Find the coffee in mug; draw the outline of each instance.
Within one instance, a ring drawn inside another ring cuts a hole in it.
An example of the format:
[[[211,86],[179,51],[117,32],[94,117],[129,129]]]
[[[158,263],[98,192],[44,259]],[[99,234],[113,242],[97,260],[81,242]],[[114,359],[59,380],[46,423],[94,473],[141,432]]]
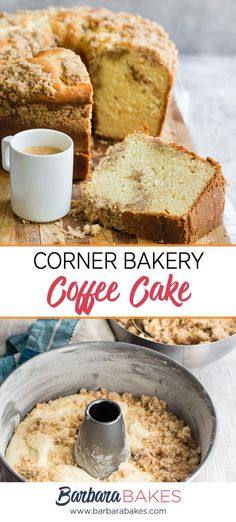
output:
[[[28,154],[35,155],[52,155],[57,154],[63,152],[63,150],[59,148],[47,146],[31,146],[33,147],[28,147],[24,149],[23,148],[23,152]]]

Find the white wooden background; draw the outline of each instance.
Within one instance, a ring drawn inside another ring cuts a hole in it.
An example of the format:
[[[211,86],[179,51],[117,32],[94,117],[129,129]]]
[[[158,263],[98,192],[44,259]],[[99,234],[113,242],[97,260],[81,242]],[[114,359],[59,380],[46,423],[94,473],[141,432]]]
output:
[[[198,153],[204,157],[210,156],[220,162],[223,167],[223,171],[228,182],[227,193],[236,210],[236,164],[235,160],[236,152],[236,55],[227,56],[207,55],[181,55],[179,64],[175,89],[175,95],[183,117],[187,125]]]
[[[196,480],[202,482],[209,481],[213,482],[236,481],[236,446],[235,442],[236,438],[236,377],[236,348],[226,357],[211,365],[195,369],[193,373],[202,383],[206,388],[211,396],[218,413],[219,421],[219,436],[215,451],[211,459],[199,475]],[[93,339],[100,340],[104,340],[110,338],[109,333],[104,326],[104,321],[94,320],[94,321],[83,319],[83,329],[74,341],[80,338],[89,340]],[[31,322],[26,320],[0,320],[0,354],[3,354],[5,350],[5,339],[13,333],[17,332],[24,331]]]

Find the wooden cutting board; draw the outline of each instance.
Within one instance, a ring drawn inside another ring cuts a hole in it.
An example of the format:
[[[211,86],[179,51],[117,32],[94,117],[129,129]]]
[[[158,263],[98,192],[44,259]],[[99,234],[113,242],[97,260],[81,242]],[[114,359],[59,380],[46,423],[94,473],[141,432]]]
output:
[[[62,219],[54,223],[38,224],[26,222],[16,217],[11,211],[9,189],[9,174],[0,168],[0,243],[3,244],[127,244],[131,243],[138,244],[155,244],[150,241],[113,230],[102,228],[100,233],[95,236],[86,236],[83,238],[76,237],[85,224],[80,215],[69,215]],[[172,98],[168,109],[165,123],[162,134],[162,137],[169,141],[175,141],[191,150],[195,150],[188,131],[183,119],[175,102]],[[223,225],[203,238],[198,243],[217,244],[225,244],[230,242]],[[107,148],[111,143],[94,137],[92,145],[92,169],[95,167],[104,154]],[[73,186],[73,200],[78,199],[80,195],[81,185],[82,184],[78,183]]]

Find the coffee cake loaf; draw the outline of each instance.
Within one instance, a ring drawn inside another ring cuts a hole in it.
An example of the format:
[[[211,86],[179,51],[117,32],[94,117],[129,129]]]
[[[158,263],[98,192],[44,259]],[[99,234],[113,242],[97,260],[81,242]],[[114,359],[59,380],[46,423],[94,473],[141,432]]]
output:
[[[172,85],[174,81],[177,57],[177,53],[175,47],[162,27],[155,23],[143,19],[139,16],[125,13],[113,13],[106,9],[94,9],[86,7],[77,10],[61,11],[52,16],[52,27],[60,45],[71,48],[82,56],[87,66],[94,89],[95,115],[94,127],[96,133],[101,136],[118,140],[123,139],[127,133],[138,128],[148,127],[151,134],[155,136],[160,134]]]
[[[74,9],[60,9],[52,8],[46,11],[22,11],[15,14],[2,14],[0,20],[0,59],[20,59],[31,56],[41,49],[57,46],[71,49],[80,55],[88,70],[94,89],[95,110],[94,125],[95,133],[103,137],[119,140],[124,138],[128,132],[141,128],[147,127],[152,135],[160,134],[175,74],[177,55],[176,49],[165,31],[156,23],[145,20],[138,16],[125,13],[113,13],[106,9],[95,9],[83,7]]]
[[[220,164],[211,159],[203,159],[181,147],[147,135],[141,132],[137,132],[128,136],[124,141],[109,148],[106,155],[100,163],[94,173],[92,179],[87,185],[85,199],[85,213],[88,220],[157,242],[174,244],[194,242],[222,223],[224,206],[224,189],[225,181],[222,175]]]
[[[85,179],[89,171],[89,148],[92,101],[93,96],[91,83],[86,69],[80,58],[71,50],[59,48],[54,48],[49,50],[39,52],[34,57],[0,62],[0,138],[29,128],[46,128],[57,129],[70,135],[74,142],[75,155],[74,168],[74,179]]]

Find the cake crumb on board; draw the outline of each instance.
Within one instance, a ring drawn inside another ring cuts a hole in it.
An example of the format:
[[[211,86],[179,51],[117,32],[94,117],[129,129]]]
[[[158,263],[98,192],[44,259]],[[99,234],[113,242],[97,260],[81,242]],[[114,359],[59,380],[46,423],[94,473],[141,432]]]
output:
[[[74,228],[69,225],[67,225],[67,229],[65,230],[65,234],[66,234],[68,238],[74,238],[83,239],[87,236],[93,236],[93,237],[99,234],[101,229],[100,225],[96,224],[92,225],[88,224],[84,224],[83,230],[78,226]]]

